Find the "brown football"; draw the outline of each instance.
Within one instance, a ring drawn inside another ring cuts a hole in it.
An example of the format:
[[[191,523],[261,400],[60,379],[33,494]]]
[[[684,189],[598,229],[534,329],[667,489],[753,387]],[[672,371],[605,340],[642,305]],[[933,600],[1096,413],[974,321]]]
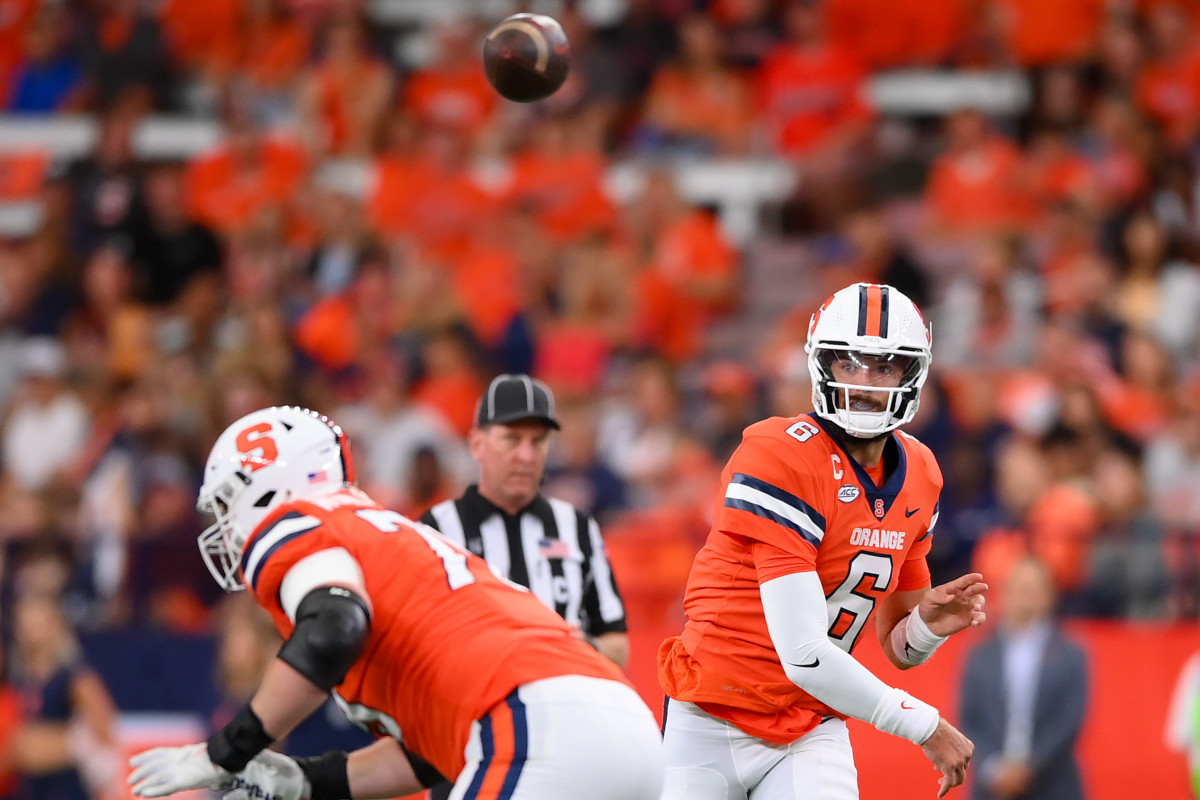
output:
[[[520,13],[508,17],[495,26],[485,38],[483,57],[486,76],[497,92],[507,99],[519,102],[532,102],[543,99],[554,93],[565,82],[569,69],[569,44],[561,25],[551,17],[532,13]]]

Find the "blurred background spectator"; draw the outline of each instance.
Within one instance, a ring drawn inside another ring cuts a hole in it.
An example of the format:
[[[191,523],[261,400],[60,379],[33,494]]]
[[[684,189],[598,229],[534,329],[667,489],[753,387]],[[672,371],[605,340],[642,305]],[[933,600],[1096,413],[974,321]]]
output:
[[[1085,795],[1075,751],[1088,703],[1087,660],[1081,648],[1063,634],[1054,621],[1056,601],[1052,577],[1045,565],[1032,556],[1017,561],[1002,580],[999,602],[989,603],[989,617],[998,628],[969,654],[962,676],[961,721],[964,733],[975,743],[976,763],[972,765],[972,797],[978,800],[1006,800],[1013,797],[1034,800],[1081,800]]]

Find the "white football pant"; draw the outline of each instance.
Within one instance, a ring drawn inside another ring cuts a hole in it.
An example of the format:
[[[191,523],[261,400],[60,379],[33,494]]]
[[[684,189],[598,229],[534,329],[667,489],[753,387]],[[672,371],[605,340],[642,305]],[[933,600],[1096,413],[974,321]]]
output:
[[[467,762],[448,799],[452,800],[659,800],[663,781],[663,758],[661,737],[653,715],[633,689],[616,681],[573,675],[535,681],[521,686],[473,726],[465,753]]]
[[[747,734],[728,722],[709,715],[694,704],[670,699],[668,703],[664,739],[666,778],[662,800],[858,800],[857,774],[845,721],[831,717],[791,744],[775,744]]]

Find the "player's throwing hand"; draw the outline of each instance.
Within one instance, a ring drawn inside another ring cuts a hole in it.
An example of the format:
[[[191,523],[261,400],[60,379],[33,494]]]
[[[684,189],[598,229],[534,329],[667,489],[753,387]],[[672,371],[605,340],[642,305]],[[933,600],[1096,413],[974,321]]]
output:
[[[939,784],[938,798],[942,798],[953,788],[962,784],[965,779],[965,774],[974,750],[974,744],[942,717],[933,733],[921,746],[925,754],[942,774]]]

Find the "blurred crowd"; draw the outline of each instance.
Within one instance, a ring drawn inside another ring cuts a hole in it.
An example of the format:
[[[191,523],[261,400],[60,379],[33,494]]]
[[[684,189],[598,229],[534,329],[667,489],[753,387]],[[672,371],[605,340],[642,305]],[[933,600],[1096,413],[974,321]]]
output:
[[[445,3],[453,13],[405,16],[383,0],[0,0],[0,103],[13,115],[91,114],[100,124],[95,149],[66,164],[39,150],[0,153],[0,202],[33,202],[37,224],[0,238],[0,520],[7,589],[29,554],[62,553],[70,567],[63,584],[71,624],[99,629],[147,622],[180,631],[211,631],[219,591],[197,557],[194,500],[207,447],[228,422],[265,404],[301,404],[330,414],[350,432],[364,489],[414,518],[473,479],[463,442],[477,397],[495,373],[528,370],[555,388],[563,422],[545,489],[597,514],[612,549],[642,553],[619,577],[632,596],[675,597],[709,521],[718,471],[750,421],[811,409],[803,345],[809,315],[831,291],[857,280],[887,281],[913,297],[933,325],[934,369],[912,432],[936,450],[947,476],[932,563],[935,581],[974,567],[996,576],[1031,551],[1047,562],[1067,613],[1101,617],[1200,617],[1200,9],[1196,0],[637,0],[530,4],[561,19],[572,45],[572,75],[551,99],[527,106],[502,101],[486,83],[478,58],[491,17]],[[889,115],[872,106],[870,80],[906,66],[941,75],[1018,73],[1033,87],[1029,107],[1013,114],[966,102],[945,115]],[[715,208],[686,200],[676,167],[770,158],[799,176],[789,197],[764,209],[751,238],[734,240]],[[218,146],[182,162],[139,158],[134,133],[154,113],[220,123]],[[639,165],[633,188],[612,191],[614,168]]]

